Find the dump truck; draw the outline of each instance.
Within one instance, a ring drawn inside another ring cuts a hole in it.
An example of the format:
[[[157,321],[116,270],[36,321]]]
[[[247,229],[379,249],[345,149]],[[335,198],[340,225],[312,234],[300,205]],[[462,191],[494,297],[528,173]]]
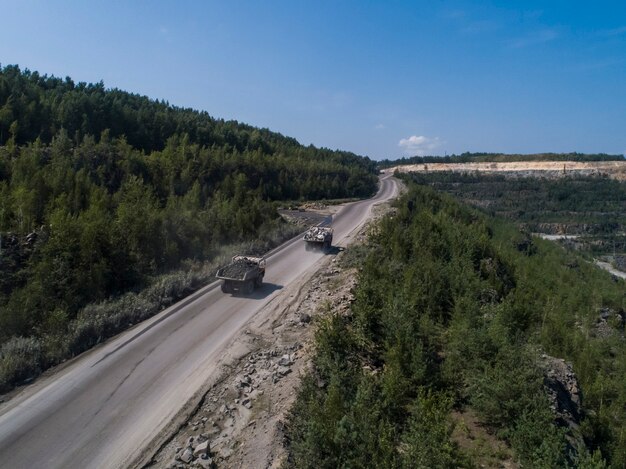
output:
[[[222,281],[221,288],[224,293],[231,293],[240,292],[246,294],[252,293],[254,289],[260,287],[262,284],[266,266],[266,259],[262,257],[256,257],[241,255],[233,256],[231,263],[217,271],[216,277]]]
[[[329,227],[313,226],[305,233],[303,238],[305,242],[305,246],[306,250],[317,250],[322,249],[326,251],[331,248],[333,236],[333,229]]]

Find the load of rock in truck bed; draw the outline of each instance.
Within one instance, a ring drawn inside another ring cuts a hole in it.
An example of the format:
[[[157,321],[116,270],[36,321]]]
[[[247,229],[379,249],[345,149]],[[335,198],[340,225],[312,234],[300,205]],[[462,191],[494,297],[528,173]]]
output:
[[[231,263],[217,271],[217,276],[223,278],[236,279],[243,280],[247,273],[260,272],[264,272],[265,268],[265,259],[259,257],[235,256],[231,262]]]
[[[232,293],[236,291],[240,291],[244,293],[251,293],[256,288],[261,287],[265,271],[266,262],[265,258],[259,257],[239,256],[235,256],[230,264],[218,270],[216,276],[219,279],[223,280],[221,288],[224,293]]]
[[[221,269],[219,273],[221,277],[226,277],[236,279],[243,279],[246,273],[252,269],[257,267],[257,264],[247,260],[243,259],[237,259],[222,269]]]
[[[315,247],[320,247],[326,250],[330,248],[332,244],[333,234],[333,229],[329,227],[313,226],[305,233],[303,238],[306,243],[306,250],[317,248]]]
[[[305,234],[304,237],[304,241],[319,242],[323,242],[328,240],[329,238],[332,239],[333,230],[329,227],[312,226]]]

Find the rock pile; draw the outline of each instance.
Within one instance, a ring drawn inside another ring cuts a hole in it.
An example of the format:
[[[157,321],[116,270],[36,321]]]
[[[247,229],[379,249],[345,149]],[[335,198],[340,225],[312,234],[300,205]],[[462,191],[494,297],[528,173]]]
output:
[[[253,268],[254,264],[250,262],[243,259],[239,259],[220,270],[220,275],[226,277],[236,279],[243,278],[247,272]]]
[[[256,402],[265,395],[262,385],[273,386],[290,373],[294,364],[300,357],[301,343],[295,343],[285,347],[277,347],[252,353],[244,360],[240,371],[226,387],[212,390],[194,419],[188,423],[193,435],[185,441],[176,441],[175,458],[168,467],[174,469],[182,469],[191,467],[214,468],[217,462],[228,458],[233,450],[226,446],[235,427],[255,426],[256,422],[252,417]],[[215,448],[215,453],[211,453],[211,448]]]
[[[541,354],[541,363],[544,373],[544,385],[546,389],[556,424],[566,429],[566,436],[570,445],[570,450],[573,454],[578,447],[584,447],[584,442],[579,428],[582,415],[582,393],[575,373],[571,364],[560,358],[552,357],[546,354]]]
[[[212,457],[208,435],[202,434],[197,437],[190,437],[185,446],[179,446],[176,450],[176,455],[169,467],[173,469],[183,469],[189,467],[195,467],[207,469],[216,467],[215,462]]]
[[[331,229],[327,227],[313,226],[305,233],[304,238],[307,241],[319,242],[323,242],[329,239],[332,233]]]
[[[595,325],[595,331],[594,335],[599,338],[609,338],[619,333],[623,339],[626,321],[626,314],[623,310],[617,311],[617,312],[609,308],[601,308],[598,318]]]
[[[302,203],[301,207],[307,210],[322,210],[328,208],[325,204],[317,202],[311,202],[303,204]]]
[[[311,225],[315,225],[321,222],[326,218],[326,214],[324,214],[312,211],[301,211],[291,208],[293,209],[279,209],[278,211],[281,216],[289,222],[302,227],[307,227]]]
[[[269,379],[273,385],[292,372],[291,368],[298,356],[297,351],[302,347],[299,343],[282,350],[284,354],[278,349],[274,349],[270,351],[253,354],[249,357],[248,371],[246,370],[248,374],[244,374],[241,380],[248,381],[250,384],[248,389],[254,388],[258,383],[259,380],[264,381]],[[255,365],[259,367],[258,371],[255,367]]]
[[[626,272],[626,255],[616,255],[614,259],[615,264],[616,268],[622,271]]]
[[[581,391],[575,374],[571,364],[566,362],[564,359],[556,358],[544,354],[542,355],[544,374],[544,384],[547,390],[552,409],[560,423],[565,426],[578,425],[581,414]]]

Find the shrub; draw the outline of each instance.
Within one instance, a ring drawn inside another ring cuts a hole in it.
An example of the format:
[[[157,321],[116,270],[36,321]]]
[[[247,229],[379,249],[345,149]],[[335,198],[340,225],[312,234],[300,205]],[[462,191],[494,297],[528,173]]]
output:
[[[1,346],[0,351],[0,391],[4,392],[10,389],[14,385],[35,377],[41,372],[41,345],[39,340],[33,337],[14,337]]]

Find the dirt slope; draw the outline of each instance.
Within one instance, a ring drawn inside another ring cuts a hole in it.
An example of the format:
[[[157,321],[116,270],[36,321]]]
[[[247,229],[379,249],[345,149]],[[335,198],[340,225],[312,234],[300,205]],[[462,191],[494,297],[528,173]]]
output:
[[[605,176],[619,180],[626,180],[626,161],[595,162],[549,161],[527,161],[529,162],[491,163],[434,163],[396,166],[385,170],[385,172],[394,173],[396,170],[400,172],[428,172],[439,171],[495,173],[500,174],[514,173],[518,176],[562,177],[574,173],[578,175],[594,175]]]

